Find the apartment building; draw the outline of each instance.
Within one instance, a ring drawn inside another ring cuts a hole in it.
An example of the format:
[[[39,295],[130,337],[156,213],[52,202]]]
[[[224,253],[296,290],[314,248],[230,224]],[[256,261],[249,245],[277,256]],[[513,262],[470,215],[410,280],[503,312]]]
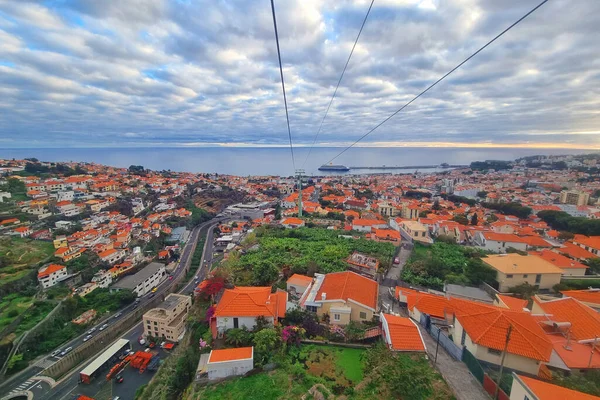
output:
[[[513,253],[510,254],[490,255],[481,260],[496,271],[496,280],[498,284],[498,290],[501,292],[507,292],[512,287],[525,283],[536,286],[540,289],[545,290],[551,289],[560,282],[563,271],[558,267],[542,258],[535,255],[528,255],[524,256]]]
[[[589,194],[581,191],[575,190],[563,190],[560,194],[560,203],[573,205],[580,206],[587,205],[589,201]]]
[[[159,285],[167,276],[164,264],[153,262],[136,273],[136,274],[124,277],[111,287],[111,291],[125,289],[131,290],[136,293],[138,297],[143,296],[151,291],[155,287]]]
[[[191,304],[191,296],[172,293],[167,296],[162,304],[158,307],[150,310],[143,315],[144,336],[150,336],[158,338],[163,338],[172,342],[177,342],[183,335],[185,331],[185,325]]]

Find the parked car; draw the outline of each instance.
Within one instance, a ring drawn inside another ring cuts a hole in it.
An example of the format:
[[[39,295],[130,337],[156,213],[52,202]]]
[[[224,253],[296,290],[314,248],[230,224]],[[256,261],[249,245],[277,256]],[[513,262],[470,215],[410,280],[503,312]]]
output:
[[[101,331],[105,330],[108,326],[109,325],[105,323],[105,324],[102,325],[99,329],[99,331]]]
[[[69,353],[72,349],[72,347],[68,347],[64,349],[60,354],[60,356],[64,356]]]
[[[92,338],[92,336],[93,335],[89,334],[88,335],[84,337],[83,342],[86,342]]]
[[[173,280],[173,276],[171,274],[168,279],[171,280]]]
[[[136,309],[138,307],[139,303],[135,303],[133,306],[133,309]]]
[[[51,353],[51,357],[55,357],[59,355],[61,352],[61,350],[59,349]]]

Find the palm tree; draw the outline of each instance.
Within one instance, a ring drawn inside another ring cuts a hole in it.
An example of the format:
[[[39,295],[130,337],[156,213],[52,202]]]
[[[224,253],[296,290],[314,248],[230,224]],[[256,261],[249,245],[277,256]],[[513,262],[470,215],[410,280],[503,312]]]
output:
[[[225,338],[226,343],[231,344],[229,345],[239,346],[243,344],[245,342],[246,338],[246,334],[242,329],[236,328],[235,328],[228,330],[226,333],[226,340]]]

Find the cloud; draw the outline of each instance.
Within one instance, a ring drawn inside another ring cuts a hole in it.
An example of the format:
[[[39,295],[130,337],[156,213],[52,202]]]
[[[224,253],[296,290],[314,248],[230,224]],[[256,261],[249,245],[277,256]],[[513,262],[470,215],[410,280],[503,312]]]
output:
[[[0,135],[5,146],[66,146],[189,145],[286,146],[287,133],[269,2],[243,1],[127,0],[101,3],[95,0],[23,1],[0,0]],[[600,146],[599,123],[600,56],[596,42],[600,3],[555,0],[547,4],[366,139],[364,146],[462,145],[467,146]],[[535,5],[534,1],[459,0],[451,2],[432,0],[376,1],[317,144],[341,146],[357,139]],[[300,147],[311,144],[369,4],[367,0],[275,1],[294,142]]]

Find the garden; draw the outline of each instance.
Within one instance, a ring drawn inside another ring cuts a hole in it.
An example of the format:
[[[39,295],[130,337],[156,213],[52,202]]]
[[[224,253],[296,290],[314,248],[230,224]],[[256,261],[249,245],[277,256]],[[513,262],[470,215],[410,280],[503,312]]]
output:
[[[232,253],[222,266],[231,270],[235,284],[239,286],[252,285],[271,285],[278,277],[281,271],[300,274],[327,273],[345,271],[347,266],[346,260],[351,253],[355,251],[375,257],[380,261],[381,268],[388,268],[391,264],[395,249],[394,245],[387,243],[381,243],[361,238],[349,239],[341,237],[339,231],[317,228],[311,228],[287,229],[275,227],[261,227],[256,229],[255,234],[243,244],[248,248],[240,254]]]
[[[481,260],[486,254],[478,249],[438,241],[430,246],[426,246],[416,243],[413,251],[402,272],[401,279],[408,283],[442,291],[444,283],[449,283],[467,285],[478,285],[483,282],[491,284],[495,281],[495,271]]]

